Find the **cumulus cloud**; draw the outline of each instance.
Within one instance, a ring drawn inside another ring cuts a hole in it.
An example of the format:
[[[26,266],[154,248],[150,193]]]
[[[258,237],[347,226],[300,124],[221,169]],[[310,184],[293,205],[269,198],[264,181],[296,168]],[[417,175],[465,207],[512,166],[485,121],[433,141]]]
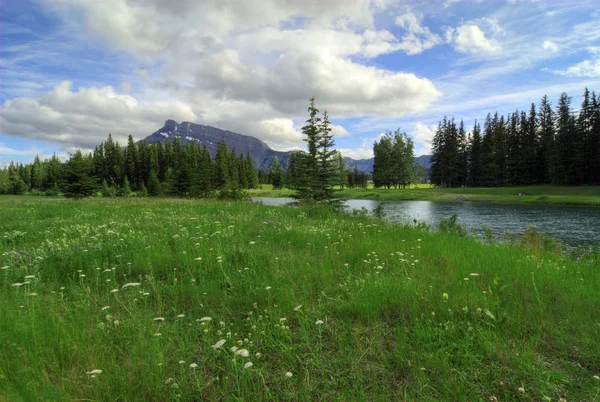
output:
[[[118,138],[131,134],[138,140],[158,129],[164,120],[191,121],[258,137],[278,150],[302,146],[300,128],[294,123],[305,116],[308,99],[315,95],[319,109],[328,111],[332,120],[368,116],[399,116],[424,110],[442,95],[432,82],[412,73],[389,70],[368,62],[376,56],[401,50],[413,55],[434,45],[441,39],[421,25],[421,18],[409,13],[396,19],[405,34],[400,40],[387,30],[375,27],[374,16],[390,8],[388,0],[335,0],[324,2],[317,0],[254,0],[243,2],[228,0],[213,2],[150,0],[142,2],[131,0],[58,0],[44,4],[60,14],[68,23],[74,21],[84,26],[89,35],[101,39],[108,49],[129,53],[139,61],[131,76],[115,86],[73,88],[69,81],[62,82],[46,93],[17,97],[0,105],[2,131],[8,134],[57,142],[65,149],[70,146],[93,147],[110,132]],[[335,136],[350,135],[343,126],[334,126]]]
[[[435,134],[436,129],[436,125],[428,126],[419,121],[416,124],[413,131],[412,130],[411,136],[414,140],[418,148],[417,153],[422,154],[431,154],[432,141]]]
[[[395,23],[405,31],[402,41],[398,46],[399,49],[405,50],[407,54],[412,55],[420,53],[444,42],[438,35],[431,32],[427,27],[422,25],[423,15],[418,16],[409,11],[404,14],[397,16]]]
[[[555,53],[558,52],[558,45],[552,41],[548,40],[545,40],[542,45],[542,48],[551,52],[551,53]]]
[[[582,77],[595,78],[600,77],[600,58],[596,58],[591,60],[585,60],[579,63],[569,67],[563,70],[558,70],[554,72],[560,75],[570,77]]]
[[[460,26],[454,30],[447,31],[447,37],[451,42],[456,50],[462,53],[497,53],[501,51],[501,46],[494,40],[486,37],[484,32],[478,25],[469,23]]]
[[[27,138],[46,140],[61,143],[66,147],[72,145],[84,148],[93,148],[111,132],[118,138],[124,139],[129,134],[139,137],[145,136],[156,130],[156,123],[171,117],[178,119],[193,121],[196,117],[189,107],[178,101],[155,102],[149,105],[141,104],[132,96],[121,94],[110,86],[73,89],[71,81],[64,81],[46,93],[34,98],[16,98],[5,102],[0,108],[0,124],[2,132]]]

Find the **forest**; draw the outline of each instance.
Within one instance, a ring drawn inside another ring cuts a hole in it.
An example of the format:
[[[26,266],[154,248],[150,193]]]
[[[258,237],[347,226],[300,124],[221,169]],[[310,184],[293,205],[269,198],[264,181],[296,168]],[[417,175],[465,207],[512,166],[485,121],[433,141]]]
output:
[[[482,127],[477,121],[468,135],[463,120],[457,125],[454,118],[445,118],[440,122],[432,143],[433,154],[430,175],[431,182],[440,187],[494,187],[541,184],[568,185],[600,184],[600,97],[586,88],[580,110],[575,112],[571,105],[572,99],[565,93],[561,93],[555,110],[547,96],[543,97],[538,107],[532,103],[528,112],[517,110],[507,115],[488,114]]]

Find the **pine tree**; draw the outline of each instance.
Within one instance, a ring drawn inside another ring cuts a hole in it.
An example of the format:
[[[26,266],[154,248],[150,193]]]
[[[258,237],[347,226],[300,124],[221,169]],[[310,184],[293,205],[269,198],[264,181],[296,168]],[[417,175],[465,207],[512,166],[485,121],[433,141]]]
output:
[[[82,198],[91,196],[96,188],[97,184],[96,178],[93,174],[94,169],[91,157],[84,157],[81,151],[77,150],[71,157],[64,167],[64,173],[62,183],[62,188],[66,197],[71,198]]]
[[[493,121],[490,114],[488,114],[484,126],[484,134],[482,139],[481,154],[481,174],[480,185],[484,187],[491,187],[495,186],[496,170],[494,148],[494,133],[493,135],[494,128]]]
[[[279,160],[277,156],[275,156],[272,164],[270,170],[273,185],[273,189],[280,189],[283,187],[284,175],[283,169],[280,164]]]
[[[247,179],[249,187],[249,188],[256,189],[258,188],[259,184],[258,178],[258,174],[253,161],[251,158],[249,150],[247,153],[246,160],[246,172],[248,177]]]
[[[554,113],[548,98],[544,95],[539,108],[540,112],[539,120],[540,130],[540,140],[537,154],[538,176],[538,182],[547,184],[555,182],[557,173],[556,161],[555,132]]]
[[[328,204],[336,207],[342,204],[335,196],[336,172],[334,158],[336,151],[332,149],[334,145],[333,135],[331,133],[331,124],[328,118],[327,112],[324,111],[322,121],[317,115],[319,110],[315,107],[314,97],[310,99],[310,104],[308,109],[309,117],[302,129],[307,145],[308,151],[305,157],[300,158],[301,164],[301,170],[297,186],[297,192],[295,197],[302,201],[305,201]]]
[[[559,99],[556,115],[556,130],[557,152],[556,162],[557,170],[557,183],[563,185],[572,184],[572,179],[577,173],[573,171],[574,147],[573,143],[575,128],[575,122],[570,109],[571,98],[566,93],[562,93]]]
[[[457,171],[456,184],[459,186],[466,186],[468,182],[469,163],[468,160],[468,144],[466,131],[464,127],[464,123],[461,119],[458,131],[457,144],[457,164],[456,173]]]
[[[131,185],[132,183],[134,188],[137,188],[137,172],[138,160],[137,149],[131,135],[128,135],[128,143],[127,147],[125,151],[124,163],[125,171],[125,176],[128,180]]]
[[[162,194],[161,187],[158,177],[154,171],[155,170],[151,170],[150,173],[148,183],[148,194],[153,197],[156,197],[161,195]]]
[[[471,186],[477,187],[481,185],[482,163],[481,158],[482,146],[481,129],[479,124],[475,120],[475,122],[469,145],[469,182]]]

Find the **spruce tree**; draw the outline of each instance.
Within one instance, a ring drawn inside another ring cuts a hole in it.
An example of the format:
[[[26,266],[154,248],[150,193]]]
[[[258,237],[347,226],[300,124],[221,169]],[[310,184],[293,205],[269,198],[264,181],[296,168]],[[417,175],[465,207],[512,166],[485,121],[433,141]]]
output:
[[[475,120],[473,131],[470,139],[469,146],[469,157],[468,155],[469,163],[469,182],[471,186],[477,187],[481,185],[481,174],[482,170],[481,161],[481,149],[482,145],[481,130],[480,126]]]
[[[281,189],[284,184],[284,173],[283,169],[280,164],[279,160],[277,156],[275,156],[271,165],[270,170],[273,189]]]
[[[310,104],[308,109],[309,117],[302,129],[303,134],[307,137],[303,140],[307,142],[307,152],[304,157],[300,159],[302,162],[295,197],[301,201],[305,201],[328,204],[336,207],[342,204],[335,196],[336,172],[334,158],[336,151],[332,149],[334,145],[333,135],[331,133],[331,124],[328,118],[327,112],[324,112],[322,119],[318,117],[318,110],[315,105],[314,97],[310,99]]]
[[[93,173],[93,163],[91,157],[84,157],[81,151],[77,150],[71,157],[64,167],[64,173],[62,179],[62,189],[66,197],[71,198],[84,198],[92,195],[97,185],[97,180]]]

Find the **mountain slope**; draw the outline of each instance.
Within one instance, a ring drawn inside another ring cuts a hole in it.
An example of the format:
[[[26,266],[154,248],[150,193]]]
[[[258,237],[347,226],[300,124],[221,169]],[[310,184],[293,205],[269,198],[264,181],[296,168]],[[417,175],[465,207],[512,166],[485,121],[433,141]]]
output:
[[[193,143],[206,146],[213,157],[216,153],[219,141],[224,141],[230,149],[234,150],[238,154],[242,153],[246,155],[248,151],[257,169],[269,170],[275,156],[277,156],[283,168],[287,170],[290,151],[286,152],[276,151],[272,149],[264,142],[254,137],[240,134],[208,126],[186,122],[179,124],[173,120],[167,120],[162,128],[142,140],[149,144],[160,142],[171,141],[177,137],[182,144]],[[373,169],[373,158],[357,160],[345,157],[347,167],[351,169],[357,168],[361,172],[371,173]],[[426,155],[414,159],[418,163],[429,169],[430,156]]]

